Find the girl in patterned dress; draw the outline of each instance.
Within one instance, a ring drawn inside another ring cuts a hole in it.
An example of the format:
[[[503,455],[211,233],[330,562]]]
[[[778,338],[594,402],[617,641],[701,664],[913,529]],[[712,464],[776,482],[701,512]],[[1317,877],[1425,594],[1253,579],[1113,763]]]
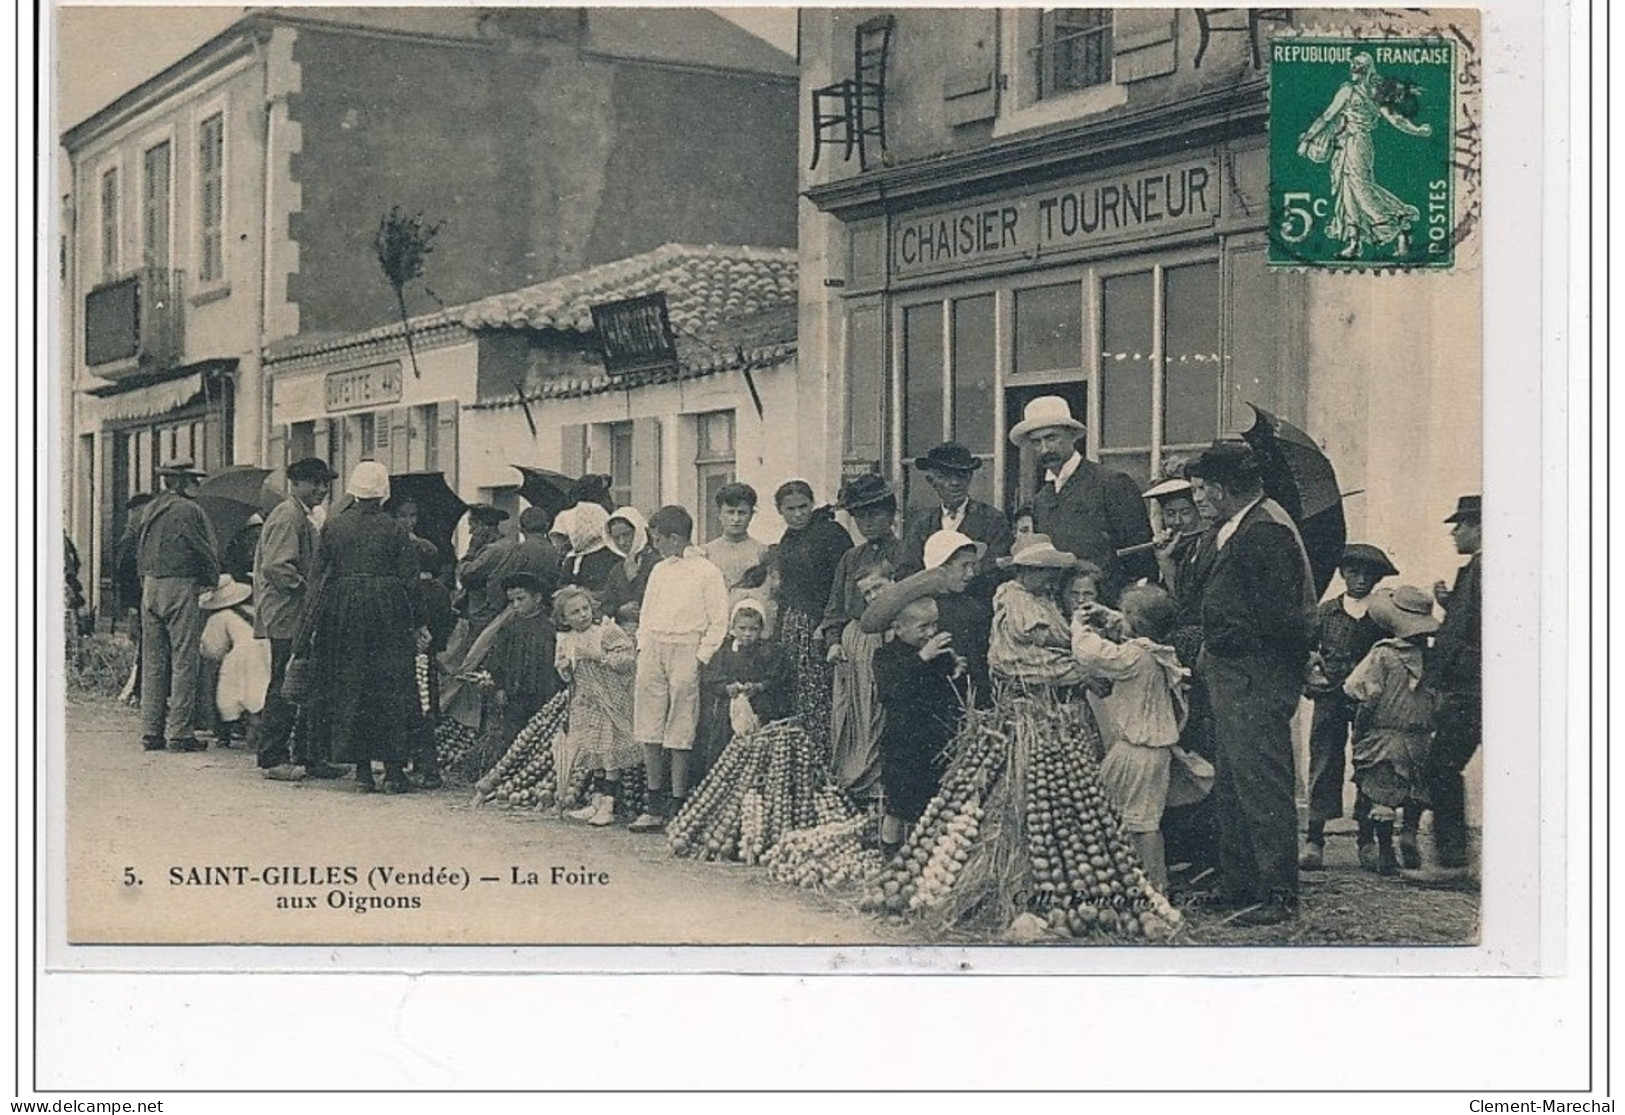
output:
[[[597,827],[612,825],[620,783],[620,770],[641,765],[644,755],[632,737],[632,691],[637,653],[632,639],[611,618],[598,616],[591,592],[580,586],[568,586],[556,592],[552,608],[558,631],[555,667],[570,689],[567,728],[555,744],[555,770],[559,786],[567,786],[570,773],[578,764],[593,771],[588,805],[565,815]]]

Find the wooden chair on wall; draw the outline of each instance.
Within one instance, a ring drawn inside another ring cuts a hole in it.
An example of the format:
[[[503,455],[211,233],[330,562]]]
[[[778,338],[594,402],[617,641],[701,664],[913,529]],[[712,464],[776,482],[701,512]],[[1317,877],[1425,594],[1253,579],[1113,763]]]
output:
[[[822,146],[842,145],[844,159],[849,161],[855,149],[858,153],[861,169],[868,169],[867,140],[873,137],[883,153],[886,145],[885,113],[887,64],[895,18],[888,14],[867,19],[854,30],[853,76],[814,90],[812,94],[814,149],[811,168],[817,167]]]
[[[1193,64],[1194,69],[1200,67],[1212,35],[1226,33],[1246,33],[1249,38],[1252,66],[1255,70],[1261,68],[1260,33],[1263,22],[1292,23],[1292,12],[1285,8],[1220,8],[1212,9],[1198,8],[1195,13],[1198,21],[1199,43]],[[1213,15],[1246,12],[1246,24],[1242,26],[1215,26],[1210,22]]]

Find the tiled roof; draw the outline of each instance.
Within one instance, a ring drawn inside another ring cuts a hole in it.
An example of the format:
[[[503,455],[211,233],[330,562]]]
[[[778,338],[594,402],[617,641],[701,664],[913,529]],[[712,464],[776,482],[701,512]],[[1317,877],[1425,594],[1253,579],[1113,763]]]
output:
[[[649,252],[459,306],[435,310],[409,319],[414,339],[433,330],[519,329],[586,333],[592,330],[590,306],[658,291],[666,292],[670,320],[679,340],[717,329],[727,319],[746,319],[762,311],[795,304],[797,297],[797,258],[796,249],[668,244]],[[305,335],[272,343],[268,356],[276,362],[377,343],[401,337],[399,322],[345,335]]]

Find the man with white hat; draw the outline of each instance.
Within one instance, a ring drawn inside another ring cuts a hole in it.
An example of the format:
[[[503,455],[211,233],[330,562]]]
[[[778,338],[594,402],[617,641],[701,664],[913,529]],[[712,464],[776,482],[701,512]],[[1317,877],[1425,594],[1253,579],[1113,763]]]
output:
[[[1137,485],[1129,476],[1087,460],[1077,448],[1086,426],[1072,415],[1067,401],[1058,396],[1040,396],[1030,401],[1008,437],[1016,447],[1032,447],[1045,476],[1032,501],[1035,532],[1048,534],[1060,549],[1099,566],[1105,573],[1105,591],[1110,601],[1128,583],[1141,577],[1154,578],[1159,574],[1155,554],[1148,548],[1120,556],[1120,552],[1152,542],[1151,522]]]
[[[137,567],[142,580],[142,679],[141,722],[143,747],[147,750],[198,751],[207,748],[195,735],[200,641],[204,621],[198,602],[200,590],[212,589],[222,580],[217,544],[211,524],[193,497],[199,481],[205,475],[189,458],[169,461],[157,470],[165,489],[130,522],[137,546]]]

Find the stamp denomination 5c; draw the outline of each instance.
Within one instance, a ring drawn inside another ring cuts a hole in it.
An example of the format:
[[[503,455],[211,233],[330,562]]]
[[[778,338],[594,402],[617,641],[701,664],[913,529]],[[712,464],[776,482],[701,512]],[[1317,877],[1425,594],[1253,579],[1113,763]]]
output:
[[[1277,39],[1270,49],[1270,265],[1298,268],[1448,269],[1454,265],[1458,223],[1452,150],[1455,133],[1457,43],[1445,38],[1289,38]]]

